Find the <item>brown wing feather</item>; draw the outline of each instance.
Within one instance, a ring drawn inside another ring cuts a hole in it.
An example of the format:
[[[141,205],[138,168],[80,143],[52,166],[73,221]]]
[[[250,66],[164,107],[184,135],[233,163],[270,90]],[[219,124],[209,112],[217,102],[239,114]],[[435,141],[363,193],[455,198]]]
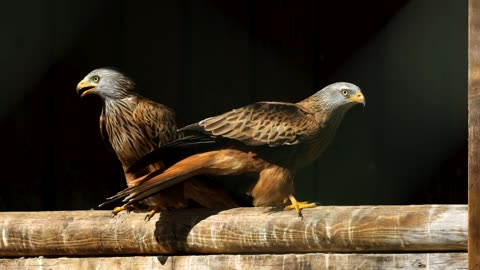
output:
[[[141,127],[147,140],[153,142],[158,146],[160,146],[177,138],[177,130],[174,112],[166,106],[146,99],[140,99],[133,112],[133,119]]]
[[[261,145],[268,145],[273,147],[283,145],[290,145],[300,143],[303,137],[309,134],[308,126],[315,125],[315,120],[314,115],[296,104],[277,102],[258,102],[241,108],[232,110],[223,114],[205,119],[195,124],[180,129],[180,131],[193,131],[202,132],[210,135],[223,137],[238,140],[248,145],[256,146]]]

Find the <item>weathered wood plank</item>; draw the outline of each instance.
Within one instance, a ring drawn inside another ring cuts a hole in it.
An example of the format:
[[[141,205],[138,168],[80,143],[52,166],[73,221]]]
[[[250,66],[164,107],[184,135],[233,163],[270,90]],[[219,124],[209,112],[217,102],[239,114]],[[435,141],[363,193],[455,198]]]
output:
[[[173,270],[242,269],[322,269],[401,269],[467,269],[467,253],[425,253],[403,254],[334,254],[330,253],[286,254],[273,255],[269,254],[253,255],[214,255],[192,256],[169,256],[109,257],[60,258],[0,259],[0,269],[44,269],[55,270],[64,269],[75,270],[108,269],[148,270],[152,269]]]
[[[468,186],[469,223],[469,239],[468,243],[469,259],[469,269],[480,269],[480,0],[469,0],[469,34],[468,38],[469,42],[468,53],[469,60],[468,71],[469,84],[468,89],[469,129],[469,154]]]
[[[304,219],[300,219],[293,211],[270,212],[268,208],[240,208],[221,211],[190,209],[169,212],[162,215],[157,222],[153,220],[146,223],[143,219],[145,214],[121,214],[114,218],[110,218],[110,211],[11,212],[0,213],[0,226],[2,237],[0,244],[0,256],[26,256],[101,255],[112,254],[133,255],[166,254],[273,253],[316,252],[435,251],[465,251],[467,244],[467,205],[419,205],[417,206],[325,206],[304,210]]]

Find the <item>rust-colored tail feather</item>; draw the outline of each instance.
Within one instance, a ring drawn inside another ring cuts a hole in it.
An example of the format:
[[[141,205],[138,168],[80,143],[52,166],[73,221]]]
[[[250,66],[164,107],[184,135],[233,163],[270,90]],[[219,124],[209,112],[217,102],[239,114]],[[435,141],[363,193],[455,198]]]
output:
[[[187,200],[191,199],[192,200],[201,206],[208,208],[230,208],[239,207],[240,205],[231,194],[224,189],[204,179],[198,179],[198,177],[194,177],[184,182],[184,196]]]
[[[197,175],[205,174],[220,175],[235,175],[255,171],[258,166],[262,164],[264,160],[256,159],[254,154],[232,149],[224,149],[226,150],[211,151],[190,156],[178,162],[170,167],[160,174],[153,172],[146,176],[145,180],[142,184],[128,188],[111,197],[104,203],[100,206],[116,200],[122,198],[125,203],[127,201],[131,203],[139,201],[158,192]]]

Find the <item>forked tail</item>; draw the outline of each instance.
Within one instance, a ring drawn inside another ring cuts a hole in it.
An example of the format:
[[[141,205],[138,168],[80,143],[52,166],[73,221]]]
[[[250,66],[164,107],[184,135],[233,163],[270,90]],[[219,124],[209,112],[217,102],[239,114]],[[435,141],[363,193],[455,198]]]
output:
[[[176,163],[161,173],[153,172],[147,175],[142,183],[128,188],[107,199],[107,201],[101,204],[100,207],[113,201],[123,198],[124,202],[134,203],[140,201],[165,189],[188,179],[194,176],[205,174],[214,175],[236,175],[249,172],[258,171],[265,161],[255,158],[255,154],[232,149],[221,150],[206,152],[190,156]]]

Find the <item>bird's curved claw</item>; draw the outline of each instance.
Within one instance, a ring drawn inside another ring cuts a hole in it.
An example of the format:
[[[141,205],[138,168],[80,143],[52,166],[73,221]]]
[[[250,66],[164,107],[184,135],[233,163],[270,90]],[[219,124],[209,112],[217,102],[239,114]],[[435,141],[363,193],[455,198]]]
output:
[[[119,213],[123,211],[127,211],[127,213],[129,213],[133,210],[134,206],[128,203],[124,205],[119,207],[115,207],[112,211],[111,217],[113,218],[114,217]]]
[[[158,212],[163,210],[160,208],[154,208],[150,210],[150,212],[146,215],[144,219],[146,223],[147,222],[151,220],[151,218]]]
[[[317,206],[317,204],[315,203],[311,203],[306,201],[302,202],[298,202],[293,195],[291,195],[284,201],[286,201],[290,200],[291,204],[286,206],[284,209],[285,210],[296,210],[296,213],[297,211],[299,217],[303,218],[303,216],[301,210],[305,208],[313,208]]]

